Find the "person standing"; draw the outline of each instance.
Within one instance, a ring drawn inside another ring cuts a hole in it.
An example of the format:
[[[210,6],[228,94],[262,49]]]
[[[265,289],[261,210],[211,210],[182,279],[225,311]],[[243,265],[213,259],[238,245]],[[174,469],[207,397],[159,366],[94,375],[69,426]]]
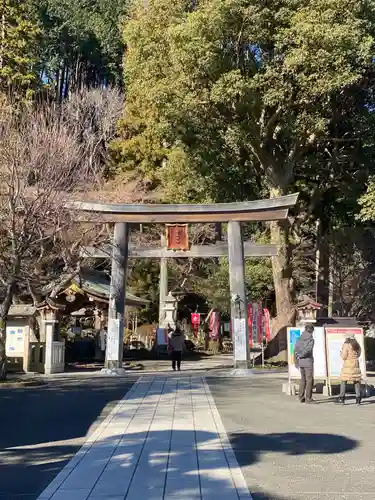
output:
[[[300,371],[301,377],[299,391],[299,398],[301,403],[305,402],[308,404],[313,402],[312,393],[314,382],[314,356],[313,358],[314,340],[313,335],[314,329],[313,325],[307,324],[304,331],[296,343],[295,348],[295,365]]]
[[[185,343],[185,337],[179,327],[176,327],[174,331],[170,332],[168,335],[168,351],[170,352],[172,360],[172,368],[175,372],[176,370],[181,371],[181,365],[182,353],[184,349]]]
[[[347,383],[349,382],[354,384],[357,405],[361,405],[361,380],[362,376],[359,361],[361,354],[361,348],[354,336],[347,336],[341,350],[341,357],[344,361],[341,373],[340,395],[337,401],[338,404],[345,404],[346,390]]]

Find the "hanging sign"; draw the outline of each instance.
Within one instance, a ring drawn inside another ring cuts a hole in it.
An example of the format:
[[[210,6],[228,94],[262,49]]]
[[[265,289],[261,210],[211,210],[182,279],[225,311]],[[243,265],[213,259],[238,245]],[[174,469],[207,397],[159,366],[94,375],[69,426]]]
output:
[[[189,242],[188,229],[188,225],[184,224],[177,224],[173,225],[166,225],[166,230],[167,250],[181,250],[185,251],[189,250]]]

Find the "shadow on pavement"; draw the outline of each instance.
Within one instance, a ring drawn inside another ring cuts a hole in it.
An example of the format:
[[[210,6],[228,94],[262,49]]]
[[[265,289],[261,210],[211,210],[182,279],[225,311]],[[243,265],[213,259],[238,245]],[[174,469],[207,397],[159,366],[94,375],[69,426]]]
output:
[[[270,434],[251,434],[245,433],[229,434],[229,439],[240,466],[245,466],[257,462],[262,452],[272,452],[283,453],[287,455],[322,454],[332,454],[341,453],[353,449],[358,445],[356,441],[341,435],[310,433],[302,433],[288,432],[290,433]]]
[[[102,413],[106,406],[121,399],[133,384],[127,379],[96,379],[78,383],[55,383],[45,387],[1,391],[0,434],[0,500],[35,500],[81,445],[73,441],[85,436],[91,425]],[[144,433],[131,433],[112,437],[108,440],[97,442],[83,459],[104,469],[109,458],[116,460],[115,442],[118,449],[118,460],[123,461],[124,470],[137,464],[141,454],[156,474],[165,474],[166,460],[171,443],[174,452],[169,465],[182,477],[194,482],[199,470],[202,488],[213,498],[229,500],[233,498],[232,485],[223,480],[218,470],[227,465],[224,453],[219,451],[213,441],[218,439],[218,435],[210,432],[177,430],[172,432],[167,426],[166,430],[149,432],[143,449]],[[341,453],[356,448],[357,442],[344,436],[328,434],[292,433],[274,434],[229,434],[230,441],[240,466],[248,466],[257,462],[263,452],[283,453],[289,455]],[[147,412],[147,395],[154,396],[158,389],[148,392],[152,383],[151,379],[141,383],[143,390],[129,394],[129,400],[142,399],[142,408]],[[148,476],[140,469],[134,476],[140,482],[154,481],[155,475]],[[255,492],[253,500],[285,500],[260,492]],[[166,383],[164,394],[176,391],[175,383]],[[204,447],[199,456],[199,469],[196,460],[196,441]],[[178,493],[180,485],[173,481],[171,495]],[[191,387],[182,385],[177,390],[181,392]]]
[[[39,492],[47,485],[78,450],[95,421],[104,417],[133,385],[133,380],[94,379],[83,381],[72,380],[56,381],[45,386],[22,388],[3,388],[0,392],[0,500],[34,500]]]
[[[126,497],[136,487],[138,498],[180,498],[198,499],[200,491],[204,499],[231,500],[237,498],[230,475],[226,474],[230,452],[226,455],[223,450],[217,447],[218,434],[206,431],[182,430],[171,431],[167,427],[165,431],[149,431],[145,440],[145,432],[119,434],[95,443],[71,473],[62,487],[68,490],[79,488],[90,490],[93,495],[122,498]],[[338,453],[352,449],[358,444],[354,441],[339,435],[319,434],[287,433],[285,434],[264,435],[242,434],[240,438],[243,444],[239,456],[241,465],[250,465],[256,463],[262,451],[271,451],[297,454],[318,453]],[[255,492],[253,500],[284,500],[261,492]],[[236,446],[237,435],[231,435],[232,441]],[[121,471],[121,482],[114,480]],[[166,469],[171,471],[165,483]],[[95,474],[86,474],[90,468]],[[198,451],[195,442],[199,445]]]

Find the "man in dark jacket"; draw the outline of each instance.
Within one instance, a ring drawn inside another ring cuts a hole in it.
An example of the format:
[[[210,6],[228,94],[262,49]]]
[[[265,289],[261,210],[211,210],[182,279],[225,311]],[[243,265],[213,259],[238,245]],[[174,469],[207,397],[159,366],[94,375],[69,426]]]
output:
[[[314,346],[314,341],[313,334],[314,328],[312,324],[307,324],[301,336],[297,341],[295,347],[295,363],[301,374],[301,378],[299,390],[299,398],[301,403],[305,402],[309,403],[313,402],[312,397],[312,393],[314,382],[313,378],[314,366],[313,350]]]

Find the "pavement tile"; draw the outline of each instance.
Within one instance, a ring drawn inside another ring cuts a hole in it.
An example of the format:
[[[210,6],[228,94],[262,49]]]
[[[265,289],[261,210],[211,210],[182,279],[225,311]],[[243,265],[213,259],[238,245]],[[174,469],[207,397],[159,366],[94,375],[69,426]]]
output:
[[[242,498],[247,499],[243,476],[231,449],[213,399],[206,383],[202,378],[169,379],[162,377],[147,378],[141,377],[127,398],[119,404],[97,430],[94,439],[90,439],[67,468],[44,493],[53,494],[52,500],[173,500],[177,499],[196,500],[229,500]]]

